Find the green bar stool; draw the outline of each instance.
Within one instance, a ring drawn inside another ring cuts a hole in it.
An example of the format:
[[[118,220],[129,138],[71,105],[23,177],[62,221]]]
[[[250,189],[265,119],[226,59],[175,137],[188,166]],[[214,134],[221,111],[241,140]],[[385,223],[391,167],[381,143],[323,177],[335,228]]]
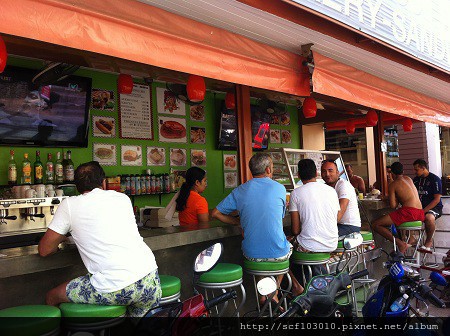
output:
[[[286,275],[288,280],[288,284],[287,288],[282,291],[282,296],[279,303],[283,303],[286,311],[287,309],[287,302],[286,298],[291,289],[292,285],[292,281],[290,275],[288,274],[289,270],[289,259],[284,261],[276,262],[255,262],[244,258],[244,268],[245,272],[253,276],[253,279],[256,297],[258,312],[261,312],[261,310],[257,288],[256,276],[263,277],[272,277],[278,283],[275,277],[279,275]],[[272,306],[270,301],[269,303],[269,314],[272,318]],[[275,307],[275,312],[277,309]]]
[[[323,265],[326,269],[328,274],[330,273],[329,266],[330,253],[321,253],[305,252],[293,251],[290,259],[291,263],[303,266],[308,270],[309,279],[313,278],[311,266],[318,266]],[[305,287],[307,283],[307,279],[304,270],[303,272],[303,283]]]
[[[181,294],[181,282],[179,278],[174,276],[168,275],[159,275],[160,279],[161,286],[162,292],[162,296],[160,302],[161,306],[175,302],[179,301]]]
[[[240,287],[242,294],[242,299],[238,307],[235,301],[234,299],[235,309],[234,316],[239,316],[240,309],[242,308],[246,300],[246,294],[244,286],[242,285],[243,281],[243,273],[241,265],[226,263],[218,263],[213,269],[208,272],[201,274],[197,286],[204,289],[206,299],[208,299],[208,290],[211,290],[214,297],[214,290],[221,290],[224,294],[227,288]],[[222,316],[229,302],[225,302],[224,306],[220,312],[217,312],[218,316]]]
[[[59,335],[60,329],[61,311],[56,307],[45,305],[26,305],[24,306],[20,306],[8,308],[0,310],[0,319],[3,321],[0,325],[0,335],[9,336],[7,335],[48,336]]]
[[[406,259],[415,260],[416,264],[420,263],[419,253],[418,252],[418,248],[423,244],[424,228],[422,221],[414,221],[410,222],[405,222],[396,227],[399,232],[404,232],[405,236],[401,235],[406,242],[412,237],[413,232],[419,232],[419,237],[413,253],[409,255],[404,254]]]
[[[63,318],[64,326],[66,328],[70,331],[99,331],[102,336],[110,328],[123,322],[126,314],[127,306],[105,305],[84,304],[70,303],[61,303],[59,307]]]

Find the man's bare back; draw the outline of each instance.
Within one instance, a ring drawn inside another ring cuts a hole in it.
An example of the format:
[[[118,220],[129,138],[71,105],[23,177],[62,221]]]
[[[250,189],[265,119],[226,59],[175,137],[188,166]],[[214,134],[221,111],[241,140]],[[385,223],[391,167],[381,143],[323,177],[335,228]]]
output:
[[[393,181],[389,185],[389,195],[391,208],[396,208],[399,202],[403,207],[410,207],[418,209],[422,209],[421,203],[418,194],[417,190],[411,178],[407,176],[401,175],[397,175]]]

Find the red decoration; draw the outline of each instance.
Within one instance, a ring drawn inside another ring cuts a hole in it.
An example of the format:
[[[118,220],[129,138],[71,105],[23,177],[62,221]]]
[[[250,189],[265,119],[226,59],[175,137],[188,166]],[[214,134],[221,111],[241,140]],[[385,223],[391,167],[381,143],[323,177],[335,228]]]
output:
[[[3,72],[6,65],[8,55],[6,50],[6,46],[1,36],[0,37],[0,73],[2,73]]]
[[[310,97],[306,97],[303,103],[303,113],[305,118],[312,118],[316,116],[317,110],[317,105],[315,99]]]
[[[405,119],[404,119],[402,123],[403,127],[403,129],[405,132],[409,132],[412,131],[413,127],[413,124],[411,119],[407,118]]]
[[[119,94],[131,94],[133,89],[133,80],[131,75],[125,74],[120,74],[118,78],[118,90]]]
[[[186,87],[188,98],[191,102],[198,103],[202,102],[204,100],[206,91],[206,87],[205,82],[203,77],[195,75],[190,75],[187,82],[187,89]]]
[[[347,134],[354,134],[355,132],[356,126],[354,121],[352,120],[348,120],[346,126],[346,130]]]
[[[378,116],[375,110],[369,110],[367,114],[366,115],[366,125],[369,127],[373,127],[377,125],[378,121]]]
[[[235,95],[232,93],[228,92],[225,97],[225,105],[227,109],[229,109],[234,110],[235,108],[236,103],[235,102]]]

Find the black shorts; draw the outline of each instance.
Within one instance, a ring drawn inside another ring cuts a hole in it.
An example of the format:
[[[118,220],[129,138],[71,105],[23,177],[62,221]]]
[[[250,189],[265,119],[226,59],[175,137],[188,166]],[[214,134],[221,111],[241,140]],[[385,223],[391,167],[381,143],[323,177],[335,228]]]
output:
[[[442,215],[442,208],[439,208],[435,207],[431,209],[425,213],[425,215],[428,214],[432,214],[435,218],[436,219],[440,218]]]

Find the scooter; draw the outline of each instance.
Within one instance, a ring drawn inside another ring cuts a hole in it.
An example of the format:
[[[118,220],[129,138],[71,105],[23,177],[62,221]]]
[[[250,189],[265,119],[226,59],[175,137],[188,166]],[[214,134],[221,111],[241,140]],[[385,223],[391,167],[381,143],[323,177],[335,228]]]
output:
[[[420,274],[415,270],[404,262],[405,258],[403,254],[397,250],[394,238],[394,251],[389,255],[385,250],[380,250],[388,256],[388,260],[383,264],[384,268],[388,269],[388,274],[382,278],[376,291],[368,300],[362,308],[363,317],[367,318],[390,317],[405,318],[411,315],[419,317],[428,316],[428,307],[427,300],[439,308],[445,308],[445,304],[434,294],[430,287],[426,285],[424,280],[420,278]],[[395,299],[403,295],[407,293],[409,297],[403,308],[394,312],[389,309]],[[427,311],[424,315],[411,305],[411,298],[415,298],[425,306]],[[439,273],[433,273],[432,278],[432,282],[440,282],[445,281]],[[394,224],[391,228],[393,234],[397,234]]]
[[[210,316],[210,310],[214,307],[237,297],[236,291],[232,290],[212,299],[207,300],[197,291],[195,287],[201,275],[215,267],[223,251],[223,244],[217,243],[204,250],[196,257],[193,268],[193,280],[194,296],[182,302],[175,303],[162,307],[158,307],[150,310],[145,316],[141,318],[135,329],[134,336],[161,335],[172,335],[174,336],[195,334],[200,329],[204,327],[208,327],[208,320],[203,318]]]

